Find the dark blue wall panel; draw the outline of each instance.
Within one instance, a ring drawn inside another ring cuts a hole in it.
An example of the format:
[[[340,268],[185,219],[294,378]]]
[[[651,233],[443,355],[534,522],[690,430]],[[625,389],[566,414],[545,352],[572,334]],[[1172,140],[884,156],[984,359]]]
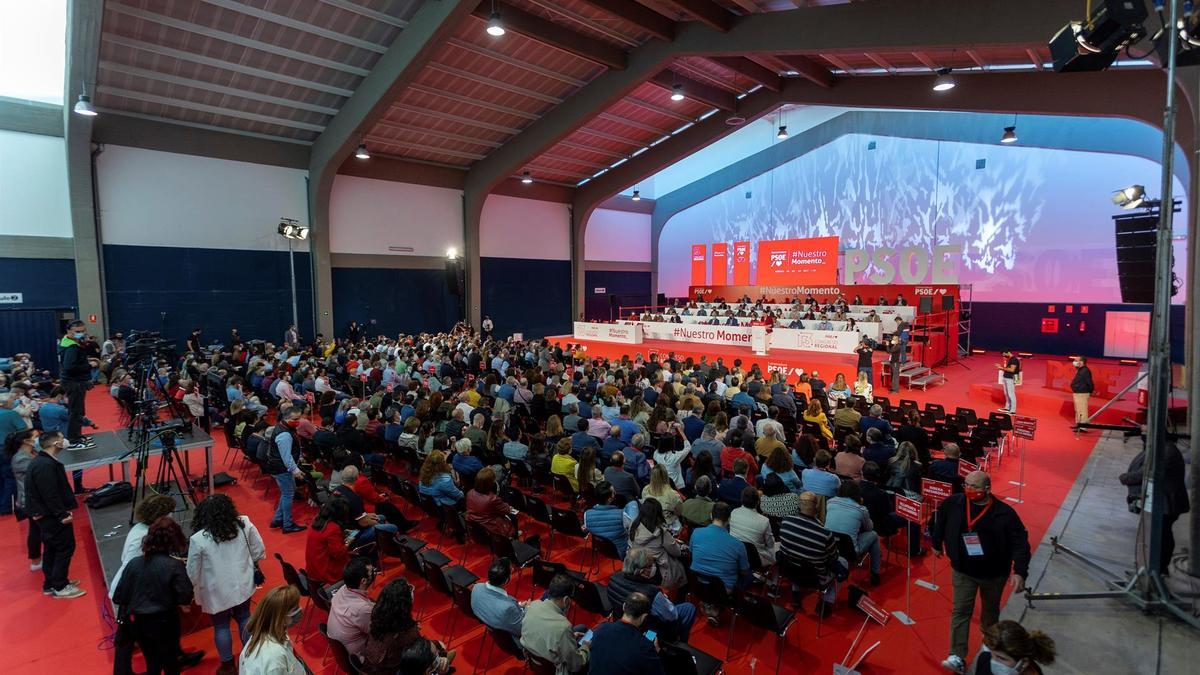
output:
[[[6,293],[15,292],[24,294],[22,304],[0,305],[0,310],[57,309],[74,309],[77,305],[76,281],[74,261],[70,259],[42,259],[0,258],[0,292]]]
[[[334,321],[338,335],[342,335],[351,320],[368,327],[365,333],[390,335],[448,331],[460,318],[459,299],[448,292],[445,271],[440,269],[334,268],[332,274]]]
[[[651,275],[649,271],[642,272],[608,271],[593,270],[585,272],[585,315],[588,320],[608,320],[615,317],[620,307],[642,306],[651,304]],[[605,293],[596,293],[596,288],[603,288]],[[614,304],[610,304],[610,296],[613,296]]]
[[[972,309],[972,346],[987,349],[1002,349],[1008,346],[1015,350],[1058,355],[1080,354],[1091,357],[1103,356],[1105,331],[1105,316],[1107,311],[1150,311],[1150,305],[1118,304],[1072,304],[1072,313],[1066,313],[1066,304],[1054,304],[1054,313],[1049,312],[1049,303],[1014,303],[974,302]],[[1175,362],[1182,362],[1184,351],[1184,306],[1176,305],[1171,308],[1172,357]],[[1058,318],[1058,333],[1042,333],[1043,318]],[[1081,313],[1081,307],[1087,307],[1087,314]]]
[[[57,311],[48,309],[40,310],[8,310],[0,311],[0,356],[11,357],[14,353],[28,352],[36,365],[57,374],[56,345],[62,333]]]
[[[496,335],[505,337],[519,331],[527,338],[570,333],[572,328],[571,305],[571,265],[569,261],[539,260],[483,257],[481,261],[481,312],[493,319]]]
[[[133,329],[163,330],[165,338],[182,341],[193,327],[200,327],[209,339],[225,339],[231,327],[237,326],[242,337],[266,339],[278,343],[292,318],[291,288],[288,252],[114,245],[104,245],[104,252],[109,322],[112,329],[126,331]],[[310,339],[315,333],[312,312],[311,278],[308,252],[294,253],[299,329],[303,338]]]

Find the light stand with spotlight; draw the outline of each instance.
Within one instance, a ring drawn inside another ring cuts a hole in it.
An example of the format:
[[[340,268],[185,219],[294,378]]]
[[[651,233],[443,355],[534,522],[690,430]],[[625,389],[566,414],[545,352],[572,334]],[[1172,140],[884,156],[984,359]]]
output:
[[[297,297],[293,242],[295,240],[308,240],[309,228],[302,226],[296,220],[284,218],[280,220],[277,231],[280,235],[284,237],[288,244],[290,281],[291,285],[292,325],[299,327]]]
[[[1149,524],[1148,559],[1131,575],[1114,574],[1099,564],[1059,543],[1058,537],[1051,537],[1052,556],[1063,552],[1105,578],[1106,591],[1095,592],[1043,593],[1026,592],[1026,600],[1031,609],[1035,600],[1090,599],[1125,599],[1143,611],[1171,615],[1200,630],[1200,620],[1185,603],[1186,599],[1200,596],[1194,592],[1173,592],[1166,584],[1161,570],[1164,566],[1161,543],[1163,538],[1167,505],[1165,485],[1168,452],[1174,440],[1168,436],[1167,428],[1170,391],[1170,327],[1169,316],[1173,277],[1172,229],[1174,208],[1159,208],[1155,263],[1154,297],[1152,306],[1147,368],[1149,398],[1146,413],[1145,466],[1141,494],[1144,506],[1139,517]],[[1178,31],[1167,31],[1167,73],[1166,100],[1164,109],[1161,204],[1173,205],[1176,56]],[[1179,15],[1179,0],[1169,0],[1169,25],[1176,25]],[[1135,197],[1145,202],[1143,189],[1141,195],[1129,195],[1131,203]]]

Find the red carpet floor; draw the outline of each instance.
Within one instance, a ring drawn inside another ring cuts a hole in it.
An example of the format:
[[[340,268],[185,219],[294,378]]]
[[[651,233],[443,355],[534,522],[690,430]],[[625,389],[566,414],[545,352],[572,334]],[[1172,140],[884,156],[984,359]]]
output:
[[[41,574],[29,572],[24,553],[25,526],[10,516],[0,519],[0,562],[8,572],[0,577],[0,591],[6,603],[0,618],[0,634],[7,635],[4,672],[17,675],[52,672],[101,673],[111,671],[111,623],[105,589],[85,510],[79,509],[76,524],[78,545],[71,571],[89,595],[69,602],[40,595]],[[949,575],[945,559],[937,561],[936,574],[931,570],[932,556],[912,561],[912,579],[933,577],[942,588],[936,593],[911,585],[910,613],[917,623],[908,627],[893,619],[886,626],[870,625],[858,651],[878,640],[882,642],[860,669],[870,673],[933,673],[948,650],[950,601]],[[1036,440],[1024,444],[1026,484],[1023,503],[1016,506],[1030,532],[1030,541],[1040,541],[1097,440],[1096,434],[1075,436],[1056,405],[1021,405],[1023,413],[1040,417]],[[838,610],[824,625],[818,640],[812,597],[808,597],[786,638],[782,673],[830,672],[830,664],[842,660],[862,622],[863,614],[846,607],[843,589]],[[417,605],[425,635],[441,638],[459,651],[458,672],[470,672],[476,665],[482,631],[441,596],[410,575],[417,588]],[[239,484],[222,489],[234,498],[242,512],[259,525],[267,545],[269,559],[263,564],[269,587],[283,582],[275,552],[302,568],[305,534],[288,535],[266,528],[274,506],[251,488],[253,470]],[[905,397],[951,406],[967,404],[983,412],[996,406],[970,395],[972,386],[994,381],[993,356],[980,356],[968,360],[971,371],[956,366],[948,369],[949,383],[926,391],[905,392]],[[726,673],[771,672],[778,654],[776,637],[739,621]],[[904,557],[890,554],[883,568],[884,583],[870,593],[886,610],[906,609]],[[204,616],[194,612],[194,626],[183,640],[188,649],[207,649],[207,659],[191,672],[212,673],[218,663]],[[331,660],[323,666],[324,640],[314,629],[319,617],[313,616],[308,634],[298,648],[315,673],[337,673]],[[723,659],[728,631],[727,623],[715,628],[701,622],[692,633],[691,644]],[[116,426],[116,406],[102,389],[95,389],[89,399],[89,413],[104,429]],[[587,567],[589,552],[582,544],[573,549],[557,536],[552,557],[578,569]],[[1008,482],[1017,478],[1019,463],[1015,455],[1008,457],[992,476],[1000,496],[1016,494]],[[457,560],[465,554],[463,545],[441,545],[432,526],[426,524],[414,533]],[[465,549],[467,567],[483,578],[490,556],[480,547],[469,545]],[[521,665],[495,651],[489,672],[518,673]],[[108,478],[105,469],[89,470],[85,481],[93,486]],[[404,570],[393,560],[375,590]],[[511,592],[518,597],[530,597],[528,573]],[[297,522],[309,523],[314,513],[308,506],[297,504]],[[594,623],[598,619],[576,610],[576,623]],[[214,454],[219,464],[225,455],[225,444],[219,440]],[[865,586],[865,570],[853,573],[851,581]],[[1036,385],[1030,377],[1022,389],[1031,392]],[[412,519],[421,517],[411,508],[403,507]],[[610,566],[603,564],[600,577],[609,575]],[[522,525],[532,531],[539,529],[522,519]],[[972,650],[978,646],[978,635],[973,633]],[[243,475],[229,466],[230,474]]]

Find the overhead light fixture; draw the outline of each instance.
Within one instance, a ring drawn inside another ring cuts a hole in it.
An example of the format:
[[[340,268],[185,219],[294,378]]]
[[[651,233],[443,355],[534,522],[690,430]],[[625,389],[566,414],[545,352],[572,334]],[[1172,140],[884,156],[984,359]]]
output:
[[[674,84],[672,89],[672,93],[669,98],[673,101],[679,101],[684,100],[685,97],[683,92],[683,88],[682,84]]]
[[[529,184],[533,183],[533,179],[532,179],[530,171],[526,170],[523,173],[521,180],[522,184]]]
[[[1011,144],[1017,142],[1018,139],[1015,131],[1016,127],[1014,126],[1009,126],[1004,128],[1004,132],[1000,141],[1002,144]]]
[[[957,85],[951,73],[951,68],[942,68],[938,70],[938,76],[935,80],[932,88],[934,91],[941,92],[951,90]]]
[[[640,194],[640,190],[634,190],[631,197],[632,201],[640,201],[641,199]]]
[[[486,31],[490,36],[499,37],[505,35],[506,31],[501,21],[500,13],[496,11],[493,11],[489,18]]]
[[[364,160],[371,158],[367,148],[365,141],[359,144],[354,157]]]
[[[81,115],[89,117],[95,117],[98,113],[91,104],[90,97],[86,94],[80,94],[76,103],[73,109],[75,113]]]
[[[1132,209],[1147,203],[1144,186],[1140,185],[1132,185],[1117,191],[1112,194],[1112,202],[1119,207],[1126,209]]]
[[[1056,72],[1104,71],[1111,65],[1122,51],[1146,36],[1147,32],[1143,24],[1149,15],[1146,3],[1127,0],[1095,0],[1087,3],[1089,15],[1080,20],[1070,21],[1051,38],[1048,44]],[[1158,6],[1161,12],[1162,2]]]
[[[781,125],[778,130],[776,138],[780,140],[786,140],[789,136],[786,125]]]
[[[446,252],[447,259],[452,260],[456,260],[458,256],[457,248],[453,247],[449,247]]]

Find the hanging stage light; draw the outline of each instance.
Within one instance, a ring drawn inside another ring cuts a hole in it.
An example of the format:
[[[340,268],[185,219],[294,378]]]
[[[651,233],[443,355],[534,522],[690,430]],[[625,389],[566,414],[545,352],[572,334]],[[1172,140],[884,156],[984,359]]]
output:
[[[786,125],[780,125],[776,138],[780,140],[786,140],[789,136]]]
[[[1018,139],[1015,131],[1016,127],[1014,126],[1004,127],[1004,132],[999,143],[1008,144],[1016,143]]]
[[[501,21],[501,18],[499,12],[493,10],[489,18],[486,31],[490,36],[499,37],[505,35],[506,31]]]
[[[640,194],[640,190],[634,190],[631,198],[633,202],[634,201],[640,201],[641,199]]]
[[[684,100],[683,88],[681,84],[675,84],[672,89],[672,93],[669,98],[673,101],[679,101]]]
[[[529,184],[533,183],[533,179],[532,179],[530,171],[526,170],[523,173],[521,180],[522,184]]]
[[[932,87],[933,91],[940,92],[948,91],[952,89],[956,86],[955,80],[951,74],[951,68],[942,68],[937,71],[938,75]]]
[[[365,142],[359,144],[356,152],[355,157],[362,160],[371,158],[366,145]]]

